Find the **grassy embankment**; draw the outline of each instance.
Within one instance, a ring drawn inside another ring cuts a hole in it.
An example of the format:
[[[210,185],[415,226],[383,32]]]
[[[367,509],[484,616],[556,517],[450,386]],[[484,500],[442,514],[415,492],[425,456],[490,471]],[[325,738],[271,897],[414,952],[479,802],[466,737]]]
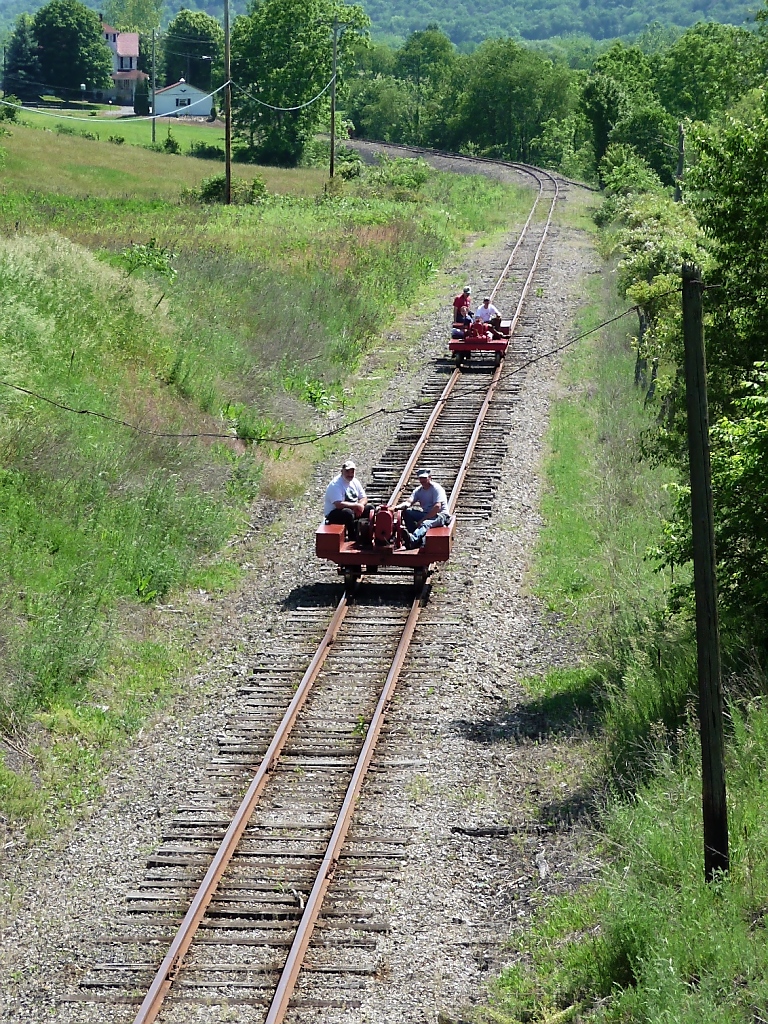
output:
[[[182,438],[135,432],[107,419],[72,413],[4,385],[0,390],[0,545],[2,668],[0,672],[0,810],[6,821],[26,823],[33,834],[92,798],[110,751],[136,732],[147,715],[170,700],[192,653],[184,635],[155,610],[158,602],[179,601],[190,587],[211,591],[232,585],[241,570],[224,546],[247,522],[249,504],[259,492],[278,499],[303,490],[310,461],[337,441],[294,450],[265,439],[313,432],[354,413],[377,384],[357,378],[355,370],[397,313],[434,292],[440,265],[478,222],[496,230],[516,219],[526,197],[481,178],[413,174],[410,163],[367,176],[337,197],[325,195],[318,171],[263,172],[274,195],[258,206],[225,208],[178,202],[181,186],[195,186],[210,169],[203,161],[142,151],[91,141],[11,126],[0,199],[0,378],[67,406],[112,416],[160,433],[222,436]],[[379,357],[385,370],[406,355],[395,350]]]
[[[695,719],[695,655],[689,624],[667,608],[668,581],[644,555],[657,544],[667,503],[663,488],[669,473],[639,460],[640,437],[652,419],[632,381],[634,359],[626,340],[627,320],[578,345],[565,361],[564,393],[553,409],[544,529],[538,554],[537,589],[544,600],[592,638],[594,657],[592,665],[530,681],[530,690],[563,718],[579,709],[601,740],[603,756],[588,784],[594,792],[594,818],[590,820],[604,864],[599,880],[568,897],[546,903],[531,928],[513,936],[518,962],[500,977],[492,1004],[479,1015],[484,1021],[586,1021],[744,1024],[767,1019],[768,993],[766,910],[768,903],[768,822],[765,780],[768,767],[768,718],[761,699],[743,696],[761,687],[732,682],[727,748],[732,873],[708,886],[703,879],[700,758]],[[596,294],[581,326],[601,321],[609,303]]]
[[[18,113],[19,123],[34,129],[87,141],[109,142],[117,148],[124,146],[135,147],[149,147],[152,143],[152,121],[129,117],[107,117],[104,109],[88,113],[67,109],[60,117],[50,110],[43,113],[26,108]],[[155,123],[155,145],[162,146],[170,134],[180,145],[182,153],[187,154],[191,146],[202,143],[207,145],[224,149],[224,131],[222,125],[183,121],[169,117],[164,118],[158,117]],[[131,152],[131,160],[136,155]]]

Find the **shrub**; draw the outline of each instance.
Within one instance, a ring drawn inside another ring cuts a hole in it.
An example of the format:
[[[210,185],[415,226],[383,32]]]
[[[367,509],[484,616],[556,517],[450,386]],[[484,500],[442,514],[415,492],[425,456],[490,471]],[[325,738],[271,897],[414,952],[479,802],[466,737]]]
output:
[[[253,204],[266,198],[267,194],[265,182],[257,176],[251,183],[235,177],[231,179],[231,199],[233,203],[241,205]],[[210,203],[223,202],[225,197],[226,178],[225,174],[218,174],[203,180],[196,196],[202,203]]]
[[[121,145],[125,143],[125,138],[120,135],[109,135],[109,142],[116,145]]]
[[[179,155],[181,152],[181,146],[177,139],[173,136],[169,130],[167,136],[162,145],[163,151],[167,153]]]
[[[225,160],[225,153],[222,147],[199,141],[194,141],[190,144],[188,155],[196,158],[221,161]]]
[[[18,110],[16,106],[10,106],[5,104],[15,104],[20,107],[21,103],[19,98],[12,94],[4,95],[5,103],[0,106],[0,121],[5,120],[14,122],[18,120]]]
[[[120,263],[125,267],[129,275],[135,271],[142,268],[151,270],[171,280],[176,276],[176,272],[171,263],[177,256],[165,246],[159,246],[155,238],[151,238],[146,244],[133,243],[121,251],[117,258]]]

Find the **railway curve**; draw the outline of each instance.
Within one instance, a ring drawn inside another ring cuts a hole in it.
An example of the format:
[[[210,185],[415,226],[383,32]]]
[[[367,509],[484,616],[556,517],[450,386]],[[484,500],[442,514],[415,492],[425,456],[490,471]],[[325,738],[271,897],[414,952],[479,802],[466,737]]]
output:
[[[323,787],[338,793],[338,780],[355,772],[344,759],[359,754],[391,666],[391,649],[400,646],[406,622],[421,609],[397,573],[366,582],[348,607],[341,632],[328,643],[328,591],[296,607],[279,633],[280,649],[255,667],[243,690],[240,711],[222,739],[209,771],[209,783],[169,824],[164,844],[149,857],[145,878],[128,899],[124,934],[100,937],[105,957],[93,964],[70,999],[73,1004],[139,1007],[136,1022],[155,1018],[141,1015],[142,989],[150,987],[159,949],[173,941],[174,929],[221,844],[240,793],[252,780],[254,764],[268,753],[277,719],[293,698],[298,674],[305,674],[307,638],[315,636],[327,656],[304,716],[279,757],[264,762],[268,785],[247,818],[240,847],[200,918],[199,944],[162,976],[174,982],[160,1020],[191,1020],[179,1010],[221,1003],[240,1007],[250,1015],[237,1019],[275,1022],[273,989],[282,985],[282,962],[291,950],[313,886],[310,864],[318,862],[321,879],[332,882],[314,937],[310,931],[308,961],[291,1001],[291,1010],[326,1014],[355,1008],[357,991],[378,978],[377,939],[388,931],[386,917],[365,903],[365,894],[383,881],[395,881],[410,840],[407,830],[380,829],[364,812],[351,828],[348,847],[332,856],[332,872],[324,862],[324,841],[334,829],[332,811],[321,802]],[[513,371],[530,357],[537,320],[522,307],[506,362],[495,375],[479,364],[457,375],[455,400],[439,419],[435,432],[414,452],[431,406],[455,370],[439,358],[423,383],[422,400],[400,424],[395,438],[373,471],[369,493],[382,499],[397,489],[408,462],[429,461],[450,492],[465,469],[463,456],[486,393],[487,378],[496,377],[497,393],[490,405],[461,495],[452,496],[462,527],[481,529],[490,514],[507,449],[510,420],[520,399],[523,375]],[[512,309],[532,277],[520,270],[547,241],[540,219],[535,242],[517,248],[498,285],[497,303]],[[408,655],[410,669],[437,644],[450,650],[465,619],[454,611],[440,613]],[[380,777],[411,771],[418,760],[371,753],[373,773],[367,787],[375,793]],[[295,786],[302,779],[310,780],[302,805]],[[285,819],[286,792],[291,794],[291,820]],[[333,784],[320,782],[320,769],[328,771]],[[544,274],[548,256],[543,249]]]

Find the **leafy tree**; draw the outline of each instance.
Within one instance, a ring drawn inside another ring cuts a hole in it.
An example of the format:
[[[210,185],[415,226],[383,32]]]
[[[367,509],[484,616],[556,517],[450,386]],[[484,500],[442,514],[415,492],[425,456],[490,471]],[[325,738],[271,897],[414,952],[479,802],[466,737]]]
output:
[[[6,51],[6,63],[3,87],[5,94],[14,93],[22,100],[31,101],[39,97],[42,84],[42,71],[39,60],[37,44],[33,32],[33,21],[30,15],[22,14],[18,19]]]
[[[759,48],[758,40],[753,32],[731,26],[712,23],[700,23],[687,30],[658,60],[657,83],[660,98],[667,110],[677,116],[707,121],[716,113],[724,110],[760,79]]]
[[[612,133],[621,120],[631,116],[634,107],[657,103],[653,87],[653,76],[650,61],[639,48],[616,43],[596,60],[588,78],[584,84],[581,97],[581,109],[592,126],[593,144],[596,158],[599,164],[613,138]]]
[[[346,112],[354,124],[356,133],[366,138],[389,142],[405,142],[409,127],[407,114],[411,99],[409,88],[406,84],[391,76],[354,81],[349,88],[349,94],[346,104]]]
[[[137,31],[141,33],[148,33],[160,25],[163,4],[163,0],[106,0],[104,7],[104,16],[105,22],[121,31]]]
[[[330,81],[332,70],[331,26],[336,18],[347,26],[340,36],[338,46],[338,77],[341,84],[345,73],[353,64],[355,38],[365,34],[369,20],[361,7],[346,5],[337,0],[263,0],[252,8],[251,14],[235,19],[232,35],[233,76],[249,91],[235,89],[233,97],[233,123],[235,137],[245,141],[252,157],[262,162],[288,166],[298,163],[308,140],[316,130],[328,106],[327,94],[318,101],[294,110],[273,110],[263,104],[285,108],[301,106],[316,97]]]
[[[81,82],[90,89],[106,88],[111,85],[112,53],[102,39],[101,23],[97,14],[87,8],[77,0],[51,0],[34,15],[33,32],[38,45],[42,77],[48,87],[58,92],[69,92],[79,95]]]
[[[485,41],[468,59],[467,83],[462,96],[456,125],[459,142],[473,141],[490,153],[500,153],[513,160],[529,160],[531,153],[532,140],[538,136],[546,120],[567,115],[572,102],[570,89],[571,73],[510,39]]]
[[[609,76],[600,74],[592,74],[584,85],[581,97],[581,109],[592,129],[592,142],[596,160],[601,161],[606,152],[613,129],[628,109],[628,97],[618,82]]]
[[[147,116],[150,111],[150,100],[149,83],[147,79],[141,79],[136,82],[134,97],[134,113],[139,116]]]
[[[765,240],[768,236],[768,193],[764,187],[768,176],[768,118],[764,115],[750,125],[731,120],[721,127],[694,126],[688,137],[697,157],[686,174],[686,197],[708,237],[716,266],[709,274],[709,283],[719,286],[707,293],[709,321],[707,358],[711,398],[716,413],[729,414],[734,395],[738,395],[740,383],[755,363],[768,357],[765,326],[768,321],[768,251]]]
[[[650,100],[645,103],[631,108],[619,119],[609,136],[611,144],[620,143],[630,144],[655,172],[663,183],[667,185],[673,184],[677,160],[677,121],[657,101]]]
[[[208,91],[212,80],[212,63],[219,60],[224,51],[224,35],[222,27],[216,19],[202,11],[193,11],[182,9],[169,24],[164,43],[165,76],[166,84],[174,84],[182,78],[201,89]],[[209,57],[214,60],[202,60]]]
[[[407,141],[420,144],[426,141],[425,121],[429,122],[435,116],[440,105],[441,93],[449,78],[456,59],[456,54],[450,39],[435,26],[430,26],[426,30],[414,32],[395,55],[394,68],[395,76],[410,85],[409,98],[406,109],[410,128]]]
[[[595,169],[594,151],[591,142],[590,126],[582,113],[576,112],[562,119],[551,118],[543,123],[541,134],[531,141],[531,157],[537,164],[557,170],[568,176],[590,181],[594,179]]]

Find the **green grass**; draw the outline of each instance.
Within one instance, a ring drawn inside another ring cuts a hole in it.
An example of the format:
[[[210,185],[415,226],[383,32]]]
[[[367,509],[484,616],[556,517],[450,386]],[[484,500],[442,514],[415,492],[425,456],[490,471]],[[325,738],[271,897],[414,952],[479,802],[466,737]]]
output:
[[[698,745],[691,734],[676,756],[658,757],[652,784],[642,787],[632,800],[617,804],[604,816],[601,851],[607,863],[598,882],[576,895],[553,901],[528,933],[516,937],[518,963],[501,976],[490,1008],[477,1019],[502,1022],[547,1020],[571,1006],[579,1012],[575,1019],[620,1024],[654,1021],[687,1024],[750,1024],[760,1017],[768,996],[768,930],[768,825],[764,781],[768,760],[768,714],[761,701],[743,714],[736,714],[728,758],[731,872],[710,885],[704,882]]]
[[[490,1001],[472,1019],[495,1023],[593,1021],[597,1024],[747,1024],[765,1019],[768,994],[768,812],[765,783],[768,760],[768,686],[752,655],[748,680],[744,671],[745,655],[734,638],[724,638],[728,669],[744,673],[731,687],[726,748],[731,872],[708,885],[704,879],[700,750],[695,719],[696,665],[690,622],[668,610],[666,598],[670,583],[644,554],[658,543],[665,512],[667,473],[639,458],[641,436],[654,417],[632,385],[634,360],[623,332],[616,326],[579,345],[565,361],[561,393],[553,408],[547,469],[548,492],[534,585],[541,598],[584,636],[587,664],[526,681],[531,706],[553,727],[573,729],[586,721],[603,753],[593,770],[595,851],[603,863],[593,882],[572,894],[543,903],[531,924],[517,928],[510,941],[510,966],[499,978]],[[615,311],[602,295],[594,292],[580,327],[590,326]]]
[[[177,679],[189,664],[185,644],[151,614],[159,602],[182,603],[192,587],[217,592],[236,585],[242,573],[226,546],[247,520],[248,505],[260,492],[278,501],[304,490],[308,465],[339,441],[318,443],[300,455],[267,439],[325,428],[329,409],[350,416],[372,397],[376,385],[356,379],[356,368],[391,323],[420,294],[433,297],[441,266],[479,221],[492,233],[521,215],[526,194],[488,181],[413,172],[413,164],[396,163],[330,195],[316,171],[264,172],[272,196],[257,206],[202,206],[181,200],[181,191],[213,171],[207,162],[131,149],[74,137],[15,126],[2,143],[7,158],[0,193],[0,379],[75,409],[87,409],[160,434],[224,435],[183,438],[137,433],[99,416],[79,416],[5,385],[0,391],[0,625],[4,656],[0,672],[0,726],[25,753],[6,757],[0,773],[0,813],[36,834],[92,802],[105,766],[144,719],[173,698]],[[382,361],[403,358],[390,344]],[[135,619],[147,627],[132,639]]]
[[[221,170],[224,165],[183,155],[171,155],[138,148],[149,141],[149,128],[136,123],[117,126],[90,125],[86,117],[83,130],[99,130],[101,141],[85,140],[81,137],[57,134],[40,115],[40,128],[9,124],[10,136],[0,140],[6,154],[3,176],[4,185],[20,191],[44,189],[48,196],[73,197],[79,200],[96,197],[112,200],[177,201],[182,187],[198,187],[202,180]],[[317,168],[282,170],[237,164],[234,169],[235,176],[250,180],[257,174],[264,179],[270,191],[296,195],[314,195],[322,189],[325,173]],[[186,153],[192,141],[208,140],[215,142],[218,133],[207,128],[180,125],[171,128]],[[126,134],[130,126],[136,143],[128,148],[107,142],[108,134]],[[182,134],[181,128],[189,129],[189,136]],[[158,139],[161,143],[164,136],[158,129]]]

